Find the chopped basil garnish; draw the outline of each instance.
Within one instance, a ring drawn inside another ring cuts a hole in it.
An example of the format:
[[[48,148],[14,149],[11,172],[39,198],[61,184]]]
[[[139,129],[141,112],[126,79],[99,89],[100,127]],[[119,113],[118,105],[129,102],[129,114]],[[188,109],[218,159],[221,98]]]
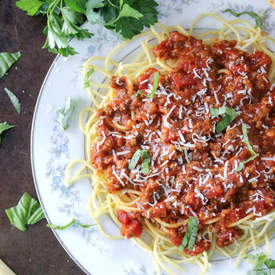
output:
[[[157,72],[156,71],[153,75],[153,85],[152,90],[150,94],[150,97],[153,98],[156,91],[157,91],[159,79],[159,73]]]
[[[212,116],[217,116],[221,115],[223,117],[221,121],[217,124],[216,129],[216,133],[221,133],[238,115],[235,110],[226,106],[221,106],[223,107],[216,108],[210,107],[210,112]]]
[[[66,100],[65,107],[58,111],[58,114],[57,121],[62,129],[65,130],[68,128],[70,120],[76,107],[77,102],[76,101],[71,99],[71,97],[68,97]]]
[[[131,97],[134,98],[136,97],[140,94],[146,96],[148,95],[146,94],[145,94],[139,90],[140,91],[138,91]]]
[[[6,213],[12,225],[22,231],[26,231],[27,227],[25,226],[29,225],[32,225],[38,223],[41,219],[45,218],[43,211],[39,203],[34,199],[27,193],[24,193],[23,195],[16,206],[10,208],[5,210]]]
[[[5,91],[10,99],[11,102],[16,110],[18,114],[20,114],[21,106],[19,99],[16,96],[16,95],[7,88],[4,88]]]
[[[263,253],[259,253],[259,254],[252,255],[254,254],[249,254],[245,256],[245,259],[250,259],[254,261],[254,266],[253,270],[248,271],[247,275],[275,275],[275,260],[266,257],[268,256]],[[262,268],[262,267],[264,265],[268,268]]]
[[[256,155],[256,153],[253,149],[249,142],[248,137],[247,130],[247,126],[246,124],[242,124],[242,129],[244,141],[246,144],[248,148],[252,155]]]
[[[179,248],[180,251],[184,251],[182,250],[188,245],[187,249],[188,248],[190,251],[194,247],[198,232],[198,226],[197,219],[194,217],[189,217],[188,221],[187,230],[185,235],[182,241],[182,243]]]
[[[8,130],[14,127],[13,125],[10,125],[6,122],[2,122],[4,123],[0,123],[0,145],[1,143],[1,135],[3,132]]]
[[[242,124],[242,129],[244,140],[244,141],[246,144],[249,150],[252,155],[251,157],[244,161],[241,161],[237,169],[236,170],[237,172],[241,171],[244,167],[245,164],[253,160],[260,155],[256,153],[253,149],[249,142],[248,137],[247,130],[247,126],[246,124]]]
[[[141,168],[142,173],[146,174],[149,173],[150,169],[149,168],[150,160],[150,156],[147,150],[140,150],[140,149],[135,152],[130,161],[129,166],[128,166],[130,170],[136,169],[135,168],[138,162],[141,157],[143,158],[143,162]]]
[[[246,160],[245,161],[241,161],[239,164],[238,168],[236,169],[236,173],[237,172],[241,171],[244,167],[245,164],[253,160],[257,157],[258,157],[259,154],[255,154],[257,155],[254,155]]]
[[[63,226],[53,225],[55,224],[47,224],[46,226],[51,228],[54,229],[59,230],[63,230],[68,228],[73,225],[77,225],[82,227],[83,228],[87,228],[92,226],[94,225],[89,225],[81,224],[74,219],[72,221],[67,224]]]
[[[20,58],[21,54],[20,52],[12,53],[5,52],[1,52],[0,55],[0,78],[4,76],[6,72],[10,69],[15,62]]]
[[[84,76],[84,87],[86,87],[86,88],[90,86],[89,83],[89,79],[90,77],[93,73],[95,71],[94,68],[92,68],[86,72]]]
[[[245,14],[251,16],[255,21],[255,27],[261,27],[265,13],[264,12],[263,16],[259,16],[259,15],[252,11],[246,11],[238,13],[234,11],[231,9],[227,9],[222,12],[224,13],[228,12],[231,13],[233,16],[237,17],[241,17],[240,16]]]

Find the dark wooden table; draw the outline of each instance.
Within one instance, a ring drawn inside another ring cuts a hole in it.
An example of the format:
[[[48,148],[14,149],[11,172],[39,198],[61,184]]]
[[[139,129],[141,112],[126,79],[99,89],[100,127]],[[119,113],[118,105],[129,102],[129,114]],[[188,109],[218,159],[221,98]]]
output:
[[[12,226],[3,210],[16,204],[24,192],[28,192],[36,198],[36,194],[31,170],[30,157],[30,135],[33,113],[37,97],[44,78],[55,56],[41,48],[45,38],[42,33],[46,18],[29,16],[15,7],[15,0],[0,0],[0,52],[6,51],[10,52],[21,51],[22,57],[12,68],[7,75],[0,79],[0,122],[6,121],[16,126],[4,134],[0,148],[0,258],[18,274],[22,275],[39,274],[84,274],[70,258],[49,229],[45,226],[46,220],[30,227],[26,232],[22,232]],[[17,95],[21,102],[21,115],[17,114],[4,91],[5,86]]]

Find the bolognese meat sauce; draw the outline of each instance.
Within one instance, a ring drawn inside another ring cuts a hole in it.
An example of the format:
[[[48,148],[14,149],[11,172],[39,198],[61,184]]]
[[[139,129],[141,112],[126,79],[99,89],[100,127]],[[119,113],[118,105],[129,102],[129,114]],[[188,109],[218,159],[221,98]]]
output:
[[[164,74],[151,67],[140,75],[132,85],[126,77],[112,77],[110,84],[114,92],[113,99],[103,108],[96,111],[99,121],[97,130],[99,138],[91,150],[92,165],[99,171],[107,170],[108,176],[107,189],[111,194],[124,189],[131,189],[141,191],[139,200],[134,206],[138,211],[128,213],[122,210],[118,211],[118,218],[122,225],[122,235],[128,238],[140,236],[144,219],[158,218],[167,223],[179,223],[193,216],[197,218],[199,225],[199,234],[192,250],[185,248],[184,253],[195,255],[210,249],[210,241],[204,238],[202,234],[207,228],[217,235],[217,245],[221,247],[229,245],[242,236],[242,231],[231,224],[251,214],[255,217],[262,216],[275,209],[275,182],[274,178],[275,162],[275,85],[269,81],[268,74],[271,64],[271,58],[263,52],[248,53],[235,48],[236,41],[218,41],[210,46],[191,36],[186,36],[174,31],[168,37],[153,49],[153,54],[161,60],[173,60],[175,65],[172,70]],[[211,108],[218,108],[223,106],[234,109],[238,116],[222,131],[217,134],[217,125],[224,117],[211,115]],[[137,150],[146,150],[150,156],[149,173],[143,173],[141,167],[143,159],[140,158],[134,171],[129,169],[129,162]],[[176,246],[180,245],[187,229],[186,224],[175,228],[168,229],[170,239]],[[159,73],[158,86],[153,98],[149,96],[152,90],[154,73]],[[247,128],[247,137],[255,155],[249,149],[242,130],[244,123]]]

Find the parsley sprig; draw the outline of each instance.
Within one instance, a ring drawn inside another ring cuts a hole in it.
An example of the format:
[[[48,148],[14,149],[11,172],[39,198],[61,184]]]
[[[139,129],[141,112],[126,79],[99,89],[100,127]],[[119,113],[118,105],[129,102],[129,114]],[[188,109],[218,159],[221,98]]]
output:
[[[17,7],[26,12],[30,16],[43,15],[47,17],[47,24],[43,32],[47,37],[43,48],[47,48],[51,52],[67,56],[77,53],[73,48],[69,46],[69,40],[73,38],[80,40],[91,37],[93,34],[81,26],[87,19],[92,24],[100,24],[113,31],[119,35],[122,39],[129,39],[140,32],[145,28],[157,22],[157,12],[156,7],[158,4],[152,0],[63,0],[20,0],[16,2]]]

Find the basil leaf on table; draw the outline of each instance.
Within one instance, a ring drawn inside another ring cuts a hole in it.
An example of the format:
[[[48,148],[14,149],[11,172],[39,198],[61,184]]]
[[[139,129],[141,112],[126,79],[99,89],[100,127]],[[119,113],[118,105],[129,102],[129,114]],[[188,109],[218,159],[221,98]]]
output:
[[[32,225],[37,223],[41,220],[45,218],[44,214],[40,205],[37,200],[36,200],[30,196],[27,192],[25,192],[19,201],[17,205],[5,210],[6,213],[12,225],[22,231],[26,231],[27,229],[27,225]]]
[[[20,52],[12,53],[5,52],[1,52],[0,55],[0,78],[4,76],[5,74],[12,66],[21,56],[21,54]]]
[[[2,122],[4,123],[0,123],[0,145],[1,143],[1,135],[3,132],[15,127],[14,125],[10,125],[6,122]]]
[[[19,100],[14,93],[9,90],[8,88],[4,88],[4,89],[8,96],[11,102],[16,110],[19,115],[21,110],[21,105]]]

